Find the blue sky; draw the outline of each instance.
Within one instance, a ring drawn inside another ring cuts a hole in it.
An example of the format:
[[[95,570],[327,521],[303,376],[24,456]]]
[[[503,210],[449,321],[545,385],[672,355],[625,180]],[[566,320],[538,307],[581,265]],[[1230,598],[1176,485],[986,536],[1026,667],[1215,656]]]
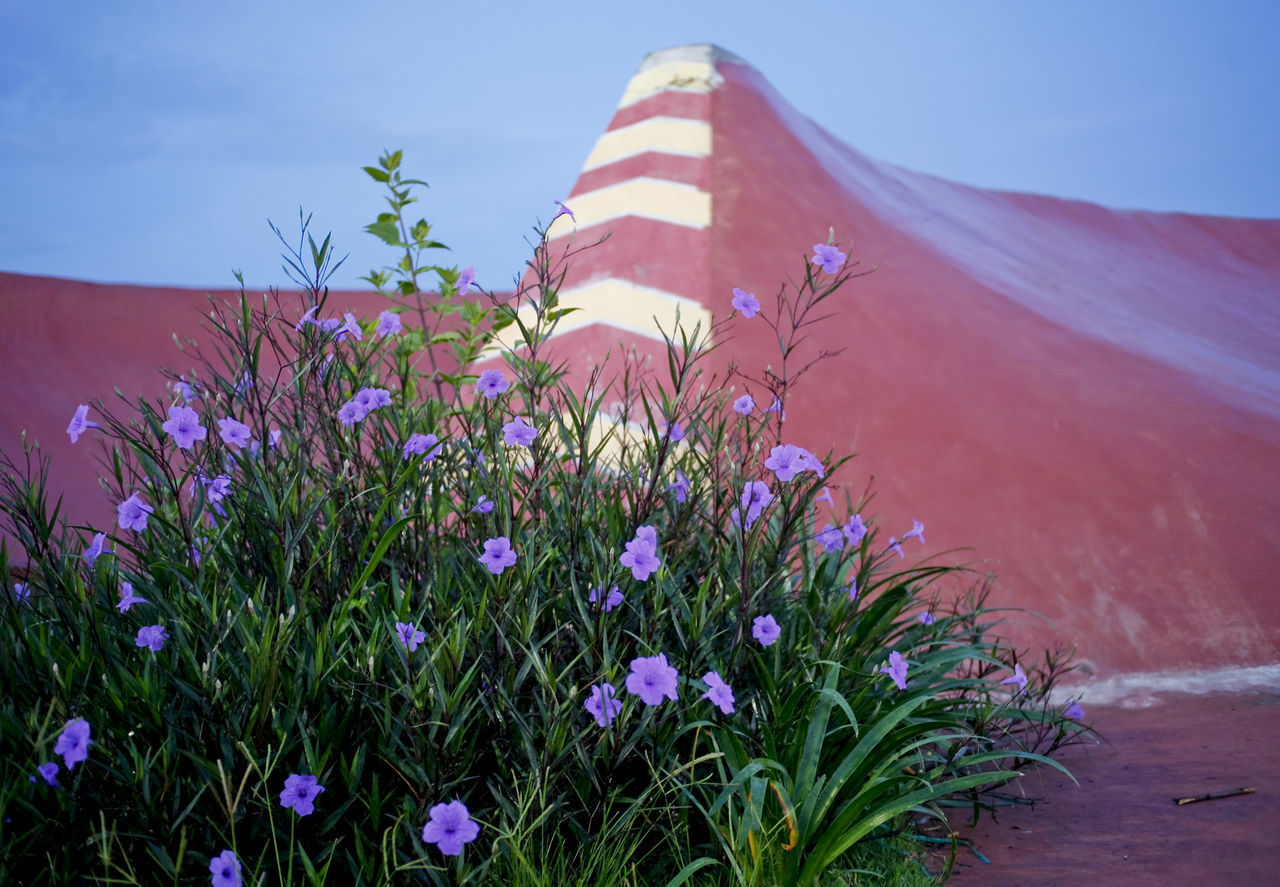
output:
[[[0,12],[0,270],[116,282],[229,287],[236,267],[254,288],[284,282],[267,218],[295,233],[300,204],[351,258],[334,283],[344,285],[393,258],[362,230],[380,209],[379,190],[360,170],[386,148],[404,148],[407,171],[432,184],[420,208],[459,265],[475,265],[483,285],[505,289],[524,261],[528,227],[564,197],[642,56],[654,49],[694,42],[715,42],[755,65],[798,110],[872,157],[966,183],[1089,200],[1117,207],[1280,218],[1279,2],[809,3],[803,13],[784,13],[776,2],[412,2],[405,0],[305,3],[175,0],[6,4]]]

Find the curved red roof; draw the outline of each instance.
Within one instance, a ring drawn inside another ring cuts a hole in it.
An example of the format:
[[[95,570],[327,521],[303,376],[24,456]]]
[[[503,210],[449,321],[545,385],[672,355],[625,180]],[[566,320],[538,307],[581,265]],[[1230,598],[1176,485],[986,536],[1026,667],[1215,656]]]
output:
[[[1269,666],[1280,660],[1280,599],[1276,592],[1280,543],[1280,222],[1113,210],[1076,201],[982,190],[901,169],[863,156],[791,109],[753,68],[713,47],[686,47],[654,54],[642,65],[566,202],[578,216],[576,244],[610,231],[610,240],[579,258],[562,290],[563,300],[584,305],[555,346],[583,372],[620,339],[639,348],[658,345],[650,318],[723,316],[736,285],[768,299],[832,227],[841,248],[877,271],[841,291],[837,318],[814,333],[813,348],[846,349],[817,370],[788,405],[788,439],[816,452],[859,453],[843,477],[855,497],[871,476],[879,493],[872,509],[890,533],[924,520],[930,544],[907,549],[916,557],[962,546],[998,573],[995,602],[1033,609],[1048,621],[1024,620],[1016,634],[1023,642],[1074,641],[1095,679],[1161,670]],[[72,451],[63,431],[77,403],[121,389],[159,392],[153,365],[177,362],[169,334],[197,332],[205,297],[196,291],[99,285],[0,273],[0,296],[12,333],[0,364],[8,395],[0,403],[0,448],[17,453],[19,428],[30,429],[55,456],[56,484],[77,516],[106,526],[114,515],[93,485],[85,449]],[[739,318],[713,364],[751,363],[775,349],[764,325]],[[369,314],[384,306],[374,295],[338,294],[338,300]],[[562,216],[553,233],[567,235],[574,226]]]

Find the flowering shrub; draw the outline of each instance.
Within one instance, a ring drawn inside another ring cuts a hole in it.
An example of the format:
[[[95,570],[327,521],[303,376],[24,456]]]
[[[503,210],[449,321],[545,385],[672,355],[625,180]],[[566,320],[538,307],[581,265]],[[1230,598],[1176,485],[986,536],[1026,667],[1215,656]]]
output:
[[[812,883],[858,848],[950,793],[995,787],[1017,775],[1009,766],[1079,735],[1078,722],[1041,704],[1056,669],[1027,674],[994,643],[980,607],[924,599],[958,572],[934,563],[897,565],[905,540],[925,545],[922,523],[884,544],[864,502],[834,501],[842,463],[791,442],[783,408],[813,357],[799,357],[811,311],[851,279],[844,252],[820,243],[800,282],[771,308],[735,289],[715,330],[669,330],[665,378],[631,360],[575,389],[548,351],[566,259],[542,239],[514,301],[484,296],[475,271],[429,265],[431,226],[404,220],[413,181],[400,177],[398,152],[366,170],[389,188],[389,210],[368,228],[403,256],[367,279],[393,300],[377,317],[359,318],[327,303],[333,248],[306,235],[286,257],[301,291],[212,306],[217,352],[172,381],[169,399],[138,401],[124,417],[99,404],[76,409],[68,434],[106,443],[119,528],[69,527],[47,508],[48,464],[28,451],[25,466],[5,455],[0,505],[11,540],[0,561],[26,579],[2,607],[4,701],[0,703],[1,873],[33,885],[92,877],[117,883],[450,883],[510,882],[517,871],[609,880],[624,869],[644,883]],[[783,347],[775,369],[705,378],[710,342],[729,323],[769,323]],[[500,364],[471,368],[497,336],[513,336]],[[438,279],[438,296],[420,291],[428,274]]]

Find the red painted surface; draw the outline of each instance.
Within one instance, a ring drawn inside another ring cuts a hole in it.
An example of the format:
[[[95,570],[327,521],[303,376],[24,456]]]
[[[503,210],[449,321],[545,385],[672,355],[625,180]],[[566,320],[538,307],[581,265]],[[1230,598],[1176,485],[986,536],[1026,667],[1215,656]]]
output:
[[[705,303],[709,277],[711,237],[708,232],[644,218],[629,216],[579,230],[574,241],[574,247],[594,244],[599,236],[609,232],[609,240],[574,256],[563,290],[598,279],[615,278]],[[568,245],[568,238],[557,238],[551,245],[557,251]]]
[[[618,129],[654,117],[661,116],[701,120],[709,120],[712,103],[712,96],[704,92],[687,92],[676,90],[667,90],[647,97],[617,110],[606,130]]]
[[[878,271],[840,294],[836,317],[815,329],[811,348],[847,349],[814,372],[788,405],[787,439],[818,452],[859,453],[841,482],[855,498],[872,476],[879,494],[870,510],[896,535],[923,519],[929,544],[907,547],[914,558],[966,546],[970,551],[953,557],[997,572],[996,602],[1040,611],[1049,622],[1027,621],[1016,628],[1017,640],[1039,644],[1056,637],[1075,643],[1098,676],[1155,669],[1270,664],[1280,660],[1280,604],[1275,576],[1280,543],[1280,222],[1117,211],[1067,200],[983,191],[916,174],[865,158],[792,112],[752,68],[722,62],[723,85],[709,95],[668,91],[618,111],[611,129],[659,114],[711,120],[714,156],[706,160],[644,154],[586,174],[574,194],[641,175],[705,184],[713,192],[713,226],[703,231],[629,217],[579,231],[580,244],[609,229],[612,239],[579,258],[566,287],[611,275],[699,300],[719,314],[727,313],[733,286],[755,291],[768,310],[780,280],[801,274],[804,258],[832,225],[842,248]],[[112,391],[163,393],[154,365],[179,361],[170,333],[195,334],[204,297],[196,292],[0,275],[0,299],[12,334],[1,362],[0,447],[16,453],[21,427],[36,435],[55,457],[55,485],[79,519],[110,526],[115,514],[93,484],[93,442],[71,447],[63,431],[76,405]],[[777,353],[762,322],[739,319],[711,367],[721,371],[731,359],[756,368]],[[582,375],[620,338],[642,348],[651,341],[597,326],[571,335],[556,345]],[[382,308],[378,297],[337,294],[365,317]]]
[[[582,173],[573,188],[570,198],[633,178],[650,177],[690,185],[707,191],[711,187],[709,163],[705,158],[647,152],[622,159]]]
[[[1276,662],[1280,657],[1280,607],[1275,569],[1280,560],[1280,422],[1274,409],[1280,363],[1280,223],[1119,212],[1070,201],[979,191],[875,163],[840,145],[840,179],[815,154],[813,132],[803,142],[766,83],[748,66],[721,64],[726,83],[714,95],[712,306],[725,308],[734,284],[765,294],[832,225],[844,249],[880,270],[845,291],[838,321],[817,330],[815,347],[848,347],[789,409],[795,441],[815,450],[858,450],[853,487],[875,475],[884,525],[899,535],[915,516],[927,523],[928,550],[967,545],[999,571],[996,602],[1039,610],[1098,672]],[[1092,334],[1105,316],[1060,320],[1073,304],[1031,309],[1077,288],[1058,259],[1065,254],[1096,289],[1091,298],[1137,329]],[[1032,225],[1051,249],[1023,251],[1005,262],[1018,274],[977,273],[956,257],[970,241],[1026,245]],[[766,330],[742,321],[735,330],[734,354],[768,349]],[[1148,270],[1177,267],[1177,280],[1161,274],[1159,294],[1144,285]],[[945,191],[948,200],[932,218],[925,200]],[[1226,354],[1238,361],[1230,373],[1214,373]],[[1048,633],[1030,625],[1020,638],[1045,640]],[[887,193],[900,199],[893,214],[882,207]]]
[[[54,497],[63,496],[64,509],[74,524],[89,524],[104,530],[115,527],[115,506],[96,483],[102,450],[96,431],[89,431],[73,446],[65,430],[77,406],[100,398],[124,417],[133,414],[116,396],[115,389],[136,402],[138,396],[170,398],[158,367],[167,366],[184,373],[198,364],[174,345],[173,335],[208,343],[213,338],[205,331],[203,318],[211,308],[205,292],[178,288],[97,284],[0,272],[0,308],[11,328],[22,332],[9,338],[0,361],[0,449],[20,463],[23,430],[53,459],[51,486]],[[353,310],[363,317],[374,316],[390,304],[382,296],[366,293],[330,292],[325,313]],[[238,298],[238,293],[221,289],[208,294],[222,302]]]

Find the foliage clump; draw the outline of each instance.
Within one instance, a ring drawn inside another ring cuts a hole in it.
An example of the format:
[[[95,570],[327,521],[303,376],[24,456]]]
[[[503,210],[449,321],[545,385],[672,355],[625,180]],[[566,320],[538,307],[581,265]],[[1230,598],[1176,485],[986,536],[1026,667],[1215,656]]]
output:
[[[670,329],[656,365],[627,354],[587,374],[558,362],[548,341],[564,315],[558,296],[574,246],[557,251],[542,233],[514,298],[474,291],[474,272],[429,263],[439,246],[426,222],[406,223],[416,181],[401,178],[398,151],[366,170],[387,187],[389,210],[368,228],[400,253],[396,264],[367,277],[392,303],[376,320],[332,307],[325,283],[336,266],[330,241],[303,235],[285,258],[299,291],[213,304],[214,352],[194,352],[196,367],[170,377],[170,397],[78,411],[70,431],[107,441],[106,487],[120,509],[117,528],[69,527],[47,500],[48,465],[35,449],[4,461],[0,506],[10,541],[0,559],[17,581],[0,608],[5,696],[0,705],[1,873],[22,883],[237,883],[812,884],[857,864],[860,847],[911,832],[917,818],[959,798],[973,804],[1081,729],[1043,702],[1059,666],[1026,677],[1000,647],[979,597],[940,605],[939,589],[965,575],[940,563],[907,560],[903,545],[924,545],[923,524],[886,542],[862,500],[837,503],[830,493],[845,460],[814,454],[789,439],[784,408],[819,355],[805,355],[803,332],[856,273],[833,243],[823,244],[771,308],[737,290],[734,314],[708,329]],[[781,346],[776,368],[704,371],[710,351],[745,322],[770,324]]]

